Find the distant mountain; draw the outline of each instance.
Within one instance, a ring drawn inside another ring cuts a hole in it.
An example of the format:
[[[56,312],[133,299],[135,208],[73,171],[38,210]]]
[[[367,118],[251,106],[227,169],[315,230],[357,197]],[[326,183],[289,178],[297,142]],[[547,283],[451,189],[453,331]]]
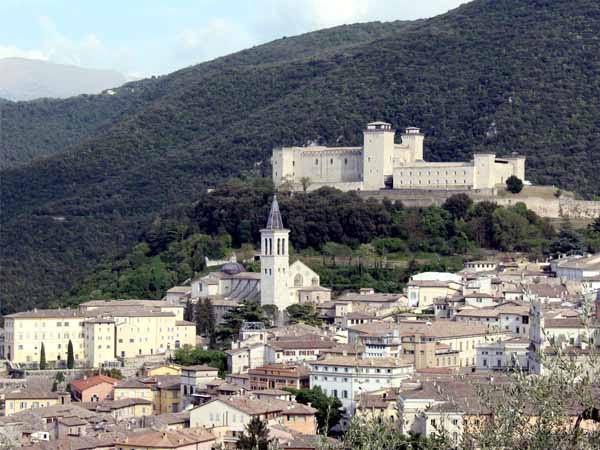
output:
[[[364,123],[379,118],[399,127],[418,125],[426,134],[425,148],[427,160],[465,160],[476,151],[493,151],[501,155],[516,151],[526,154],[528,179],[541,184],[554,184],[590,197],[600,193],[600,37],[600,1],[590,0],[476,0],[443,15],[423,21],[361,24],[340,27],[276,41],[163,76],[127,84],[110,94],[2,105],[0,160],[8,160],[1,176],[0,248],[3,267],[0,277],[2,312],[46,303],[64,292],[100,261],[125,250],[139,237],[140,229],[160,211],[177,203],[194,201],[198,192],[227,177],[248,174],[270,174],[270,151],[277,145],[302,145],[312,139],[328,145],[360,145]]]
[[[108,70],[87,69],[69,65],[57,64],[45,61],[20,58],[2,58],[0,62],[0,98],[17,101],[24,101],[42,98],[64,98],[84,94],[96,94],[106,89],[116,87],[124,84],[126,80],[124,76],[116,71]]]

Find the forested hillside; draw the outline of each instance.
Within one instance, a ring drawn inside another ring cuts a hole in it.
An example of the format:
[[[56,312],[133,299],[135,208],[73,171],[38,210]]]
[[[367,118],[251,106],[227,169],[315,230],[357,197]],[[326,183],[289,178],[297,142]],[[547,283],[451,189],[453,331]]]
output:
[[[273,146],[318,140],[324,143],[360,144],[363,124],[374,119],[388,120],[398,127],[417,125],[426,133],[426,159],[466,159],[476,150],[492,150],[502,154],[517,151],[528,155],[528,178],[538,183],[553,184],[591,196],[600,192],[600,180],[595,174],[600,168],[599,134],[600,126],[600,5],[595,0],[477,0],[444,15],[418,22],[347,26],[275,42],[145,82],[143,92],[116,112],[107,105],[120,101],[120,93],[109,100],[83,124],[69,124],[68,114],[53,124],[35,104],[3,105],[3,155],[20,153],[5,142],[17,142],[30,155],[57,154],[2,172],[2,201],[3,296],[21,308],[53,299],[102,259],[125,249],[138,238],[143,225],[157,212],[176,203],[193,201],[200,191],[229,176],[270,173],[268,160]],[[31,117],[32,135],[22,117]],[[64,107],[51,103],[48,111]],[[95,105],[103,102],[94,97],[89,100]]]
[[[338,291],[369,286],[383,292],[398,292],[404,287],[410,275],[422,271],[456,271],[463,268],[464,258],[477,258],[491,250],[525,253],[534,259],[562,253],[600,251],[600,217],[585,230],[575,230],[566,221],[557,233],[548,220],[541,218],[521,204],[506,208],[489,202],[474,203],[468,196],[461,194],[450,197],[441,207],[411,208],[385,200],[381,203],[364,199],[352,192],[345,193],[331,188],[322,188],[305,194],[280,192],[278,198],[285,225],[290,229],[291,259],[304,258],[319,274],[324,285]],[[252,259],[260,240],[260,229],[264,227],[274,192],[272,182],[263,178],[249,180],[230,180],[199,196],[198,201],[164,213],[146,227],[141,241],[125,256],[102,266],[54,305],[74,304],[84,300],[107,298],[162,298],[168,288],[206,272],[205,257],[212,259],[228,258],[234,251],[240,260]],[[258,263],[250,263],[249,270],[260,270]]]

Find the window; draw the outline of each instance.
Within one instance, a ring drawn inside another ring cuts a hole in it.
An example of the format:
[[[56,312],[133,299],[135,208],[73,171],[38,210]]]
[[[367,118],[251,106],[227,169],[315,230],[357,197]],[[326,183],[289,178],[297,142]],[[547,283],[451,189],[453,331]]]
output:
[[[318,159],[315,159],[315,165],[318,165],[319,162]]]
[[[330,164],[333,165],[334,161],[333,159],[330,159]]]

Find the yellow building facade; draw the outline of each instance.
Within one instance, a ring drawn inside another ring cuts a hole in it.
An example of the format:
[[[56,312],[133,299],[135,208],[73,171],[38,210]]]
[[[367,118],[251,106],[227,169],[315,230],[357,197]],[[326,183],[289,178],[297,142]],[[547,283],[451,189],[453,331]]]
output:
[[[78,309],[31,310],[5,316],[5,331],[4,354],[7,359],[19,364],[34,365],[40,361],[42,341],[47,362],[55,362],[66,361],[69,340],[72,344],[76,366],[99,367],[115,362],[120,358],[128,358],[169,353],[185,345],[195,346],[195,324],[182,320],[183,307],[163,301],[134,301],[130,301],[102,301],[103,307],[84,304]],[[121,302],[126,302],[127,307],[119,306]]]

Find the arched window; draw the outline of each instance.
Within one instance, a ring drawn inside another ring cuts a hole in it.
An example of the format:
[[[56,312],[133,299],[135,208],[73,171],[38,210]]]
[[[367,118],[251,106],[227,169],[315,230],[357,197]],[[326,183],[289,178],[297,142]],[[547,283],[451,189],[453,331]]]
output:
[[[312,278],[311,282],[312,286],[318,286],[319,282],[318,278],[314,277],[315,278]]]
[[[303,278],[301,274],[297,274],[294,278],[294,287],[302,287],[303,285]]]

